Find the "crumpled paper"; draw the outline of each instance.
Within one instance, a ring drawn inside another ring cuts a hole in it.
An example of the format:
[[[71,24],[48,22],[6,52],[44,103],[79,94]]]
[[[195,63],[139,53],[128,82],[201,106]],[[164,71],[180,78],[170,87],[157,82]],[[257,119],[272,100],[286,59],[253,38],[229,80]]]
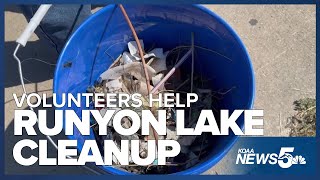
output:
[[[152,67],[155,69],[156,73],[167,70],[166,63],[166,58],[169,52],[170,51],[165,52],[164,54],[163,49],[164,48],[155,48],[148,53],[144,55],[144,58],[155,58],[152,63],[151,67]],[[124,56],[123,61],[126,65],[126,61],[128,63],[135,61],[133,60],[140,61],[141,59],[139,53],[138,47],[136,41],[130,41],[128,44],[128,48],[130,53],[129,55],[126,51],[123,55]],[[142,47],[142,49],[144,49],[144,45],[143,40],[139,40]]]
[[[142,72],[142,63],[138,62],[133,62],[131,63],[114,67],[107,70],[100,75],[100,78],[103,80],[113,80],[118,78],[124,74],[128,73],[140,80],[145,80],[144,73],[140,73]],[[147,72],[149,73],[149,77],[153,77],[156,73],[154,69],[147,65],[146,66]]]
[[[136,41],[132,41],[128,42],[128,48],[130,53],[135,59],[136,60],[141,60],[139,53],[138,47]],[[144,49],[144,45],[143,40],[139,40],[141,45],[142,49]]]

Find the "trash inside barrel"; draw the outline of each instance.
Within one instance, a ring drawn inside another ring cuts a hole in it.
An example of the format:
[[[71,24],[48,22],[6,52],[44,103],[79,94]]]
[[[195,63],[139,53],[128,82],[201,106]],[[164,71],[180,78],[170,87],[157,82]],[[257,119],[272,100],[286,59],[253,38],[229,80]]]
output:
[[[126,10],[140,40],[146,62],[145,69],[151,80],[146,81],[137,44],[127,23],[117,5],[109,5],[94,14],[82,24],[69,40],[62,52],[59,59],[54,80],[54,90],[59,101],[61,93],[84,93],[89,90],[99,93],[125,93],[130,94],[137,93],[147,96],[149,89],[156,88],[156,93],[163,92],[180,93],[182,102],[186,101],[184,94],[192,92],[198,94],[199,100],[189,108],[185,108],[185,124],[189,127],[194,127],[202,109],[212,109],[216,117],[219,117],[219,110],[226,109],[232,111],[236,109],[248,109],[252,108],[254,96],[254,78],[252,66],[247,52],[242,42],[230,26],[214,13],[202,6],[188,5],[171,6],[165,5],[125,5]],[[167,135],[156,137],[160,139],[169,139],[176,140],[180,143],[181,151],[179,155],[167,160],[168,164],[164,166],[157,166],[157,161],[147,166],[140,166],[136,165],[122,166],[118,164],[117,159],[113,160],[114,166],[99,166],[105,171],[112,174],[126,174],[130,173],[145,174],[199,174],[209,169],[225,156],[237,139],[236,135],[222,136],[214,136],[209,133],[204,133],[200,136],[176,136],[175,115],[177,108],[165,108],[167,115]],[[101,149],[103,149],[103,140],[108,139],[114,140],[115,144],[119,144],[119,140],[140,140],[139,154],[142,158],[146,156],[148,151],[146,141],[149,138],[137,133],[130,136],[123,136],[114,131],[110,125],[109,135],[99,136],[97,132],[98,126],[93,118],[90,136],[82,136],[76,129],[74,135],[68,138],[78,140],[78,149],[81,150],[85,140],[93,139],[97,141]],[[130,127],[130,118],[123,118],[122,127]],[[182,62],[178,62],[193,48],[194,54],[189,56]],[[80,113],[82,109],[87,109],[84,104],[80,107],[70,107]],[[178,68],[167,79],[168,73],[179,64]],[[243,117],[236,121],[241,128],[244,122]],[[102,114],[109,109],[107,107],[99,109]],[[138,113],[144,108],[143,104],[140,109],[132,109]],[[64,66],[64,64],[71,64],[71,66]]]

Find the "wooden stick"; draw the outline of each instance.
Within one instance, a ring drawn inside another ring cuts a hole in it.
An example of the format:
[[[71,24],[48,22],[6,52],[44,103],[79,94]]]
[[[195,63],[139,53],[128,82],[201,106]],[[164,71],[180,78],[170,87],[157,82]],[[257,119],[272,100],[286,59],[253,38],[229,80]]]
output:
[[[166,75],[156,86],[152,89],[151,94],[155,93],[161,86],[164,83],[170,78],[178,67],[180,67],[180,66],[189,56],[192,52],[192,49],[190,49],[178,62]]]
[[[119,4],[119,6],[131,30],[138,47],[140,57],[141,57],[142,62],[145,75],[146,79],[146,82],[147,86],[148,94],[150,93],[151,89],[150,81],[148,71],[147,73],[146,65],[143,53],[142,47],[140,43],[139,39],[135,30],[122,4]]]
[[[143,67],[146,79],[147,88],[148,94],[150,94],[151,88],[150,82],[149,75],[147,71],[146,65],[143,53],[142,47],[140,43],[139,39],[135,30],[122,4],[119,4],[119,6],[131,30],[138,47],[140,57],[141,57]],[[158,135],[157,133],[151,125],[150,126],[153,132],[153,136],[156,141],[156,145],[158,145]]]
[[[191,42],[192,46],[191,44],[192,54],[192,58],[191,73],[191,82],[190,93],[193,93],[193,89],[194,73],[194,34],[192,31],[191,36]],[[192,105],[190,105],[189,114],[189,115],[188,121],[190,122],[191,121],[192,111]]]

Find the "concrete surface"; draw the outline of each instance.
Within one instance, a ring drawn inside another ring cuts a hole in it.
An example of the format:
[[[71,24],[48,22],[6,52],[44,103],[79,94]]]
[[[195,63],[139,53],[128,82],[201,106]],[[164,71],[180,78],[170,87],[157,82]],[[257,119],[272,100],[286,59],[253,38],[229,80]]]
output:
[[[256,92],[255,109],[264,109],[264,132],[265,136],[288,136],[288,131],[285,127],[286,119],[294,113],[292,105],[293,101],[305,97],[315,97],[316,85],[316,66],[315,51],[316,41],[315,6],[311,5],[206,5],[212,10],[223,18],[233,27],[240,36],[247,48],[252,59],[254,67],[256,79]],[[25,167],[18,165],[14,160],[12,156],[12,149],[14,144],[25,137],[13,136],[13,122],[14,109],[17,109],[14,102],[12,94],[15,93],[21,96],[22,90],[19,81],[17,69],[17,65],[12,56],[15,45],[15,41],[26,25],[26,20],[16,7],[12,6],[8,6],[5,11],[5,72],[6,70],[5,84],[5,172],[9,174],[90,174],[90,172],[80,167],[37,166]],[[26,61],[23,65],[23,69],[25,73],[25,78],[31,81],[26,85],[28,92],[34,92],[52,94],[52,79],[55,67],[35,61]],[[38,58],[54,64],[58,55],[53,49],[49,49],[50,44],[46,40],[40,39],[34,35],[26,48],[21,51],[20,55],[23,59],[32,58]],[[224,159],[204,174],[230,174],[234,173],[230,167],[230,160],[227,155]],[[56,157],[56,151],[49,145],[49,156]],[[42,136],[36,136],[31,138],[36,140],[45,138]],[[60,136],[54,139],[66,137]],[[25,104],[22,109],[26,108]]]

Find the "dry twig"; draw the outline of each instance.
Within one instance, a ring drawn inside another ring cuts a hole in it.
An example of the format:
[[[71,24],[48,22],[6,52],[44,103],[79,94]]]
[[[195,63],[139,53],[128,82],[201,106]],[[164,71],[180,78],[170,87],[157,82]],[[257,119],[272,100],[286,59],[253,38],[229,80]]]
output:
[[[150,83],[150,79],[147,71],[146,64],[143,53],[142,47],[140,43],[139,39],[135,30],[130,20],[130,19],[127,14],[125,9],[124,8],[122,4],[119,4],[119,8],[120,8],[131,30],[135,40],[137,44],[143,67],[146,79],[147,88],[148,94],[150,94],[151,88]],[[152,130],[155,141],[156,139],[156,144],[158,144],[158,135],[154,129],[154,128],[150,126]]]

